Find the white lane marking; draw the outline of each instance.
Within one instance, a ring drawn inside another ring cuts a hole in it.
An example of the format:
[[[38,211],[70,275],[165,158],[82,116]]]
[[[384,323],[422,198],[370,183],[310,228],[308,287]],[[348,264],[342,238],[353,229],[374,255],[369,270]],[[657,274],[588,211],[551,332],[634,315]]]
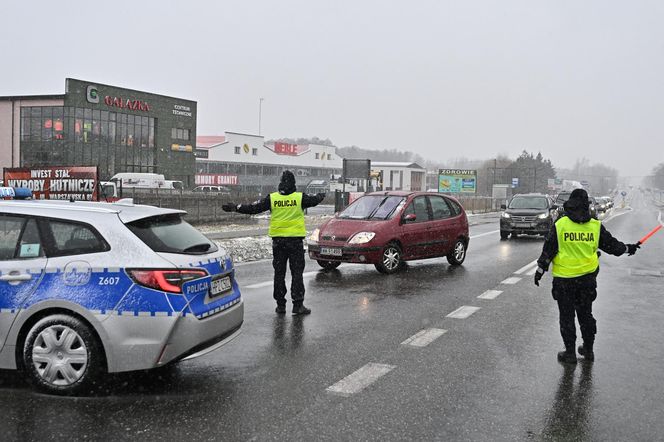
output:
[[[525,275],[529,275],[530,276],[534,275],[537,270],[538,267],[536,266],[534,267],[528,271]]]
[[[394,366],[385,364],[369,363],[359,369],[326,389],[326,391],[344,396],[349,396],[359,392],[370,385],[378,379],[388,373],[396,367]]]
[[[499,229],[497,230],[491,231],[476,235],[472,235],[471,234],[470,239],[473,239],[488,235],[494,234],[499,232],[500,231]]]
[[[487,290],[482,294],[478,296],[478,298],[483,299],[494,299],[500,295],[504,291],[496,290]]]
[[[613,215],[607,219],[605,219],[601,222],[607,222],[612,220],[618,217],[632,212],[632,210],[631,209],[624,212]]]
[[[431,328],[422,330],[401,343],[403,345],[408,345],[416,347],[424,347],[426,346],[444,334],[447,330],[441,329]]]
[[[501,282],[501,284],[508,284],[512,285],[517,283],[523,278],[517,277],[509,277]]]
[[[244,287],[244,288],[253,289],[267,287],[273,285],[273,281],[266,281],[264,282],[258,283],[245,286]],[[310,272],[306,272],[302,274],[303,278],[308,278],[313,276],[320,272],[317,271],[314,271]]]
[[[466,319],[480,309],[480,307],[466,306],[462,306],[449,314],[445,317],[460,319]]]
[[[660,210],[658,217],[658,219],[659,223],[664,225],[664,222],[662,220],[662,213]]]
[[[535,260],[525,265],[525,266],[514,272],[516,274],[521,274],[528,270],[530,267],[537,264],[537,260]]]

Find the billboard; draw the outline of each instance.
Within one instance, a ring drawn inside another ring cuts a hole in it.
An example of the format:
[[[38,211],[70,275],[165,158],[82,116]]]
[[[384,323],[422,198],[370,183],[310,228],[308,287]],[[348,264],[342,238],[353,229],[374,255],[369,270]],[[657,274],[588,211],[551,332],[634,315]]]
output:
[[[362,179],[366,180],[370,179],[371,160],[367,159],[347,159],[343,158],[343,170],[342,174],[344,178],[349,179]]]
[[[477,182],[477,170],[457,169],[439,169],[438,180],[438,192],[449,193],[472,194],[476,194]]]
[[[5,186],[29,188],[32,192],[34,199],[52,199],[90,201],[97,201],[97,193],[98,171],[96,166],[61,166],[57,167],[11,168],[4,168],[3,178]]]
[[[195,185],[239,185],[238,175],[230,174],[196,174],[195,177]]]

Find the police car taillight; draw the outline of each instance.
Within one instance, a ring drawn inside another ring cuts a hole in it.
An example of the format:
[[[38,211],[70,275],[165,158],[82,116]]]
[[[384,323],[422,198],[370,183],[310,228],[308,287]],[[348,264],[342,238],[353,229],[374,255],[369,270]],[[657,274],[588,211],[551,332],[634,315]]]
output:
[[[165,270],[153,269],[133,269],[126,271],[137,284],[158,290],[174,293],[182,293],[181,287],[184,282],[202,277],[207,276],[207,272],[200,270],[177,270],[169,269]]]

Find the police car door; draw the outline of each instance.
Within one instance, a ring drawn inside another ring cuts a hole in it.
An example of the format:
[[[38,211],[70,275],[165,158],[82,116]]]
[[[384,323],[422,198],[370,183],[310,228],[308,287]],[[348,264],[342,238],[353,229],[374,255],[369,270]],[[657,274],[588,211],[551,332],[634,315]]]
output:
[[[0,351],[4,346],[6,337],[25,300],[34,292],[41,280],[47,261],[42,246],[36,220],[31,217],[8,213],[0,213]]]

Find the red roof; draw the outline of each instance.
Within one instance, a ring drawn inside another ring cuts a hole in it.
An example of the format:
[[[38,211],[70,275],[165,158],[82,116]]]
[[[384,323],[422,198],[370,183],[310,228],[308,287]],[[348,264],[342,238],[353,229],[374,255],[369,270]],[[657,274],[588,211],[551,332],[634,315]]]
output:
[[[203,149],[208,149],[217,145],[224,143],[226,140],[226,136],[196,136],[196,148]]]

